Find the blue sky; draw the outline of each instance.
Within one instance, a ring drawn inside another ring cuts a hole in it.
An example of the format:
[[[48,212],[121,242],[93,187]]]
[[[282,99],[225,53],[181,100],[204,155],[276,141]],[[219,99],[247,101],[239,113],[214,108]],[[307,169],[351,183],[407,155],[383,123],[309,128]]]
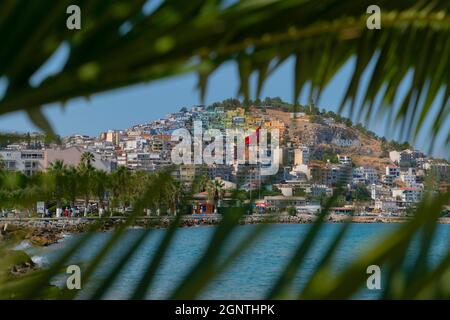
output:
[[[135,124],[147,122],[162,117],[167,113],[176,111],[184,106],[189,107],[200,103],[199,94],[196,88],[197,75],[193,74],[187,74],[163,80],[129,87],[92,96],[89,100],[82,98],[71,100],[63,108],[59,105],[50,105],[45,107],[45,112],[57,133],[64,136],[77,133],[95,136],[108,129],[125,129]],[[230,62],[224,65],[212,75],[208,87],[205,104],[209,104],[213,102],[236,96],[239,83],[237,69],[234,63]],[[278,96],[287,101],[292,101],[293,77],[293,60],[288,60],[267,80],[261,97],[273,97]],[[319,107],[324,109],[336,111],[340,103],[353,69],[354,61],[349,61],[335,77],[324,92]],[[36,129],[23,113],[18,112],[6,115],[0,118],[0,131],[36,131]],[[37,84],[49,74],[56,72],[62,67],[68,52],[67,48],[61,47],[51,60],[33,77],[32,83]],[[380,120],[371,122],[368,127],[379,135],[394,139],[396,133],[385,129],[382,115]],[[425,151],[428,147],[426,131],[416,142],[416,146]],[[445,156],[445,150],[436,147],[435,156]],[[300,103],[308,103],[306,96],[302,96]],[[401,89],[403,92],[407,87],[407,79]],[[367,85],[367,77],[364,77],[363,85]]]

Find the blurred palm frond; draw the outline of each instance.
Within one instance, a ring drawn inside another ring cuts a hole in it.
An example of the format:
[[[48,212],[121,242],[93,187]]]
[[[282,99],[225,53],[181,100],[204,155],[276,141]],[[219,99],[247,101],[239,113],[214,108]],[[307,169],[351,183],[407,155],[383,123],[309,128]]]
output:
[[[172,0],[164,1],[150,13],[144,10],[147,4],[145,0],[119,1],[58,1],[44,0],[35,5],[23,0],[8,0],[1,3],[0,36],[3,41],[0,51],[0,76],[5,77],[7,85],[4,96],[0,101],[0,114],[26,109],[30,117],[41,129],[51,132],[51,128],[39,108],[49,103],[64,102],[70,99],[189,72],[198,72],[200,93],[204,97],[209,76],[224,62],[237,61],[241,85],[238,92],[248,99],[250,74],[258,75],[258,93],[260,93],[266,79],[281,63],[293,56],[296,60],[293,101],[297,101],[302,90],[309,85],[309,96],[317,101],[325,87],[344,64],[354,60],[354,71],[340,107],[369,121],[375,115],[392,114],[393,123],[400,123],[402,138],[413,138],[417,136],[434,103],[441,103],[431,121],[433,136],[444,130],[445,136],[450,137],[448,126],[450,89],[448,73],[450,62],[450,31],[449,2],[444,0],[424,1],[396,1],[380,0],[376,3],[381,9],[381,30],[369,30],[366,25],[368,17],[367,8],[375,3],[369,0],[356,0],[343,3],[339,0],[309,1],[304,0],[264,1],[241,1],[228,6],[226,1],[208,0],[180,1]],[[66,47],[67,57],[62,62],[59,70],[36,82],[36,77],[61,47]],[[70,4],[78,4],[82,10],[82,30],[67,30],[65,8]],[[409,75],[412,79],[404,97],[399,96],[398,91]],[[362,76],[367,73],[369,81],[366,89],[361,86]]]
[[[43,105],[58,102],[63,103],[74,98],[190,72],[198,72],[200,95],[204,97],[209,76],[226,61],[234,61],[238,64],[240,83],[239,92],[245,99],[249,98],[251,75],[257,74],[259,94],[268,76],[290,57],[295,59],[293,101],[297,102],[303,90],[309,87],[309,96],[317,101],[323,90],[344,64],[354,61],[354,70],[341,104],[341,109],[369,121],[375,115],[388,114],[392,125],[400,125],[404,137],[414,139],[421,131],[433,105],[438,104],[438,111],[432,120],[431,147],[438,135],[443,134],[449,147],[450,142],[449,111],[450,83],[450,5],[449,1],[383,0],[376,1],[382,10],[382,30],[367,30],[367,6],[374,4],[372,0],[324,0],[242,1],[229,5],[223,0],[164,1],[150,13],[145,10],[146,0],[74,1],[43,1],[5,0],[0,3],[0,78],[6,81],[5,93],[0,98],[0,115],[25,109],[33,123],[53,136],[52,127],[40,110]],[[367,266],[373,264],[386,266],[389,270],[388,285],[383,292],[385,298],[450,298],[450,289],[441,284],[450,269],[449,252],[437,266],[429,266],[426,253],[435,232],[435,224],[443,206],[450,198],[448,193],[427,196],[418,209],[414,219],[374,246],[338,275],[329,273],[335,251],[348,227],[344,224],[305,287],[294,293],[294,298],[351,298],[365,283]],[[222,261],[218,258],[224,253],[224,244],[238,224],[242,212],[236,211],[226,215],[215,231],[210,244],[198,262],[180,283],[169,298],[180,299],[197,297],[211,280],[222,272],[257,239],[263,227],[248,235],[239,247]],[[75,298],[74,292],[48,290],[48,283],[81,247],[88,244],[98,226],[94,225],[91,232],[87,233],[48,268],[17,278],[9,278],[0,272],[0,298]],[[106,254],[112,250],[125,229],[140,215],[149,203],[171,193],[168,173],[161,173],[148,183],[140,198],[135,201],[134,212],[123,226],[118,228],[87,267],[87,282],[93,274]],[[299,244],[292,258],[267,294],[269,298],[291,298],[291,285],[307,253],[315,242],[330,203]],[[130,298],[140,299],[146,297],[176,232],[178,217],[171,228],[167,229],[158,249]],[[111,271],[97,286],[91,298],[103,298],[114,280],[148,235],[146,231],[142,236],[128,245],[127,250]],[[82,29],[74,32],[65,28],[65,8],[70,4],[78,4],[82,10]],[[67,48],[67,55],[58,71],[37,80],[39,73],[61,48]],[[424,232],[418,257],[411,269],[405,268],[405,254],[415,235]],[[412,77],[404,97],[397,96],[408,75]],[[118,171],[115,180],[128,179],[126,172]],[[0,262],[2,268],[18,261],[5,259]],[[367,72],[369,80],[366,89],[360,85]],[[9,183],[2,180],[2,188]]]

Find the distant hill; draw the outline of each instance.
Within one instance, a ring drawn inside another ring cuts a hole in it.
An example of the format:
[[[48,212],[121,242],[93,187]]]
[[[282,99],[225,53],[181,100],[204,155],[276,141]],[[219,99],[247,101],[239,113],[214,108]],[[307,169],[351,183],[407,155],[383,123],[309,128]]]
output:
[[[262,100],[249,101],[245,104],[237,99],[229,99],[211,104],[208,108],[222,107],[226,110],[233,109],[240,107],[245,108],[249,112],[255,114],[261,113],[274,119],[282,121],[288,126],[286,140],[296,145],[302,144],[311,147],[313,159],[323,159],[327,155],[342,154],[351,155],[356,166],[368,165],[381,169],[391,163],[389,156],[389,151],[396,150],[402,150],[412,148],[408,142],[401,143],[394,141],[388,141],[385,137],[380,137],[360,124],[353,124],[351,120],[333,112],[319,109],[312,103],[308,106],[291,104],[279,98],[266,98]]]
[[[286,141],[298,145],[305,145],[309,147],[311,151],[311,155],[313,159],[323,160],[329,155],[342,154],[351,156],[355,165],[359,166],[368,165],[381,169],[391,162],[385,149],[384,151],[382,140],[352,126],[350,127],[342,123],[335,122],[334,119],[320,115],[311,116],[306,114],[292,120],[292,113],[273,109],[265,109],[265,111],[255,108],[250,108],[251,111],[257,113],[262,112],[274,119],[282,121],[288,126]]]

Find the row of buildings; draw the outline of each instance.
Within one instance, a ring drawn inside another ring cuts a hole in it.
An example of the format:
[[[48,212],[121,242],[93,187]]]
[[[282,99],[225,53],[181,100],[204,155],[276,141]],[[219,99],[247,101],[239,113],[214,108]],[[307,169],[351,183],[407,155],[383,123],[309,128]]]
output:
[[[50,167],[51,163],[57,160],[63,160],[68,165],[78,165],[80,161],[81,156],[85,149],[79,147],[59,148],[53,148],[37,149],[37,150],[22,148],[18,145],[10,145],[7,148],[0,150],[0,158],[5,169],[13,171],[20,171],[26,175],[30,176],[37,172],[46,170]],[[100,154],[93,152],[95,159],[93,166],[97,169],[110,172],[116,168],[116,162],[110,160],[105,158]]]
[[[63,138],[60,144],[47,146],[25,142],[9,145],[0,150],[0,157],[6,170],[17,170],[29,175],[41,170],[47,170],[52,162],[59,159],[70,165],[78,165],[83,152],[90,151],[95,157],[93,165],[98,169],[110,172],[123,165],[130,170],[153,172],[172,165],[171,152],[177,142],[172,140],[172,132],[177,129],[184,128],[192,131],[194,121],[201,121],[205,129],[212,128],[222,130],[230,128],[240,128],[250,132],[256,128],[275,129],[280,130],[281,144],[277,151],[278,170],[276,174],[268,176],[261,176],[261,163],[252,164],[236,162],[229,164],[184,164],[176,166],[173,174],[175,178],[189,185],[199,174],[206,174],[212,179],[220,179],[247,191],[264,188],[279,192],[278,198],[259,199],[257,203],[262,207],[286,207],[297,198],[300,204],[294,206],[307,211],[317,211],[321,198],[331,196],[335,188],[340,186],[350,190],[363,186],[367,191],[372,202],[372,210],[386,212],[402,210],[420,201],[424,191],[424,181],[431,171],[438,181],[448,181],[450,177],[449,163],[428,158],[420,152],[413,150],[393,151],[389,153],[391,164],[385,167],[383,171],[369,166],[355,166],[350,154],[338,154],[335,161],[316,161],[313,152],[314,146],[288,142],[283,140],[289,129],[289,125],[264,113],[247,112],[240,108],[230,110],[197,106],[190,109],[183,108],[178,112],[169,114],[165,117],[151,122],[134,126],[126,130],[109,130],[96,137],[91,137],[84,135],[74,135]],[[306,117],[302,114],[295,117]]]

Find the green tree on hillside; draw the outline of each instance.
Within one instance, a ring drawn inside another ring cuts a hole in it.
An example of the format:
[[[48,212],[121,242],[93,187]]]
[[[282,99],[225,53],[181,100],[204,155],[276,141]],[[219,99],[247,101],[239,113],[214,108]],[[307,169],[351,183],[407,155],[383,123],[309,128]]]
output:
[[[357,201],[367,201],[371,200],[371,195],[369,191],[366,186],[362,184],[357,184],[353,193],[353,199]]]

